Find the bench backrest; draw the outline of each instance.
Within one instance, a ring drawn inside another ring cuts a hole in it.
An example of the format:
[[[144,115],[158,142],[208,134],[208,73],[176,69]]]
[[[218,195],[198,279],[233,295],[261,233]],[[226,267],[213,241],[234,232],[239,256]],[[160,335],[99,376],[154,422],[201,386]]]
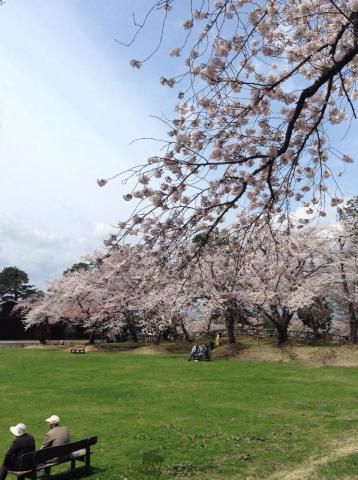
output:
[[[65,457],[74,452],[78,450],[85,449],[97,443],[97,436],[75,442],[70,443],[59,446],[51,447],[39,450],[29,453],[23,455],[21,459],[21,469],[27,469],[39,464],[44,463],[54,458],[61,457]]]

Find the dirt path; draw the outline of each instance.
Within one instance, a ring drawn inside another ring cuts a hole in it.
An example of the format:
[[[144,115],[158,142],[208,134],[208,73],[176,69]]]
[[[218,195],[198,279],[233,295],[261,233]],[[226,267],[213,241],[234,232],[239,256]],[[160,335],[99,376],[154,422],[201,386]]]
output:
[[[358,453],[358,437],[354,437],[346,440],[343,445],[341,444],[336,446],[332,445],[332,452],[324,456],[324,457],[308,459],[304,466],[289,472],[281,472],[270,477],[269,480],[309,480],[310,477],[319,466],[332,462],[349,455],[353,453]]]

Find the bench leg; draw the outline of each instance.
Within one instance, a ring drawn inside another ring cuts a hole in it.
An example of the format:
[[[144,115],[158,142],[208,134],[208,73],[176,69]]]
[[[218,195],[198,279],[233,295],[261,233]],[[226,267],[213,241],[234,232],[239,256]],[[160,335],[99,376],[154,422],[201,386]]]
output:
[[[88,446],[86,449],[86,472],[89,473],[90,473],[90,453],[91,455],[90,449]]]
[[[76,461],[75,459],[71,459],[71,471],[75,470]]]

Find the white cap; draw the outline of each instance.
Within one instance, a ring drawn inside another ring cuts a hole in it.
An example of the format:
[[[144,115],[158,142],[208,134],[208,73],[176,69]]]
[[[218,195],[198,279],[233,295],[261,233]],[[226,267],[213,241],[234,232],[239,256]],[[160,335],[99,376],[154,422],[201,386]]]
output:
[[[55,424],[59,424],[60,420],[60,419],[57,415],[53,415],[46,419],[47,424],[48,423]]]
[[[11,426],[9,429],[12,434],[16,436],[20,436],[26,433],[27,428],[25,424],[21,423],[20,423],[15,426]]]

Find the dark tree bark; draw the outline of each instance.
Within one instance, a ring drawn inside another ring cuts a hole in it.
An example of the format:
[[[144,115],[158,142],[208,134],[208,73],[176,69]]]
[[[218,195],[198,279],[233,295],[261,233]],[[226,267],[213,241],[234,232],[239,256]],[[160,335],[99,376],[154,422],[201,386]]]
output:
[[[287,342],[288,338],[288,325],[284,325],[276,324],[275,326],[277,331],[277,335],[278,343],[280,346]]]
[[[127,325],[128,330],[131,338],[135,343],[138,343],[138,336],[137,331],[134,320],[133,321],[132,313],[129,311],[127,311],[125,315],[126,315]]]
[[[162,334],[162,332],[160,332],[154,336],[154,340],[153,341],[154,345],[159,345],[161,340]]]
[[[139,340],[138,339],[137,331],[135,325],[133,323],[129,323],[128,325],[128,329],[132,340],[136,343],[138,343]]]
[[[350,343],[357,344],[358,330],[358,321],[354,306],[354,305],[350,300],[348,303],[349,325],[349,335]],[[350,291],[347,280],[344,268],[344,264],[342,262],[340,265],[342,283],[344,292],[349,298],[350,295]]]
[[[230,315],[226,316],[225,317],[225,322],[228,335],[229,343],[230,344],[235,344],[236,342],[236,340],[234,330],[234,325],[235,319]]]
[[[229,341],[229,344],[234,344],[236,343],[236,339],[234,329],[235,323],[237,319],[238,310],[238,306],[236,301],[235,299],[231,299],[227,301],[227,302],[224,314],[225,322],[226,327]]]
[[[287,342],[288,338],[288,330],[289,324],[295,312],[290,312],[287,307],[280,308],[276,305],[270,305],[270,312],[269,312],[263,308],[259,308],[265,316],[272,322],[275,327],[277,334],[278,345],[280,346]]]
[[[190,336],[186,328],[185,327],[184,323],[181,323],[181,327],[186,341],[189,342],[191,341]]]

